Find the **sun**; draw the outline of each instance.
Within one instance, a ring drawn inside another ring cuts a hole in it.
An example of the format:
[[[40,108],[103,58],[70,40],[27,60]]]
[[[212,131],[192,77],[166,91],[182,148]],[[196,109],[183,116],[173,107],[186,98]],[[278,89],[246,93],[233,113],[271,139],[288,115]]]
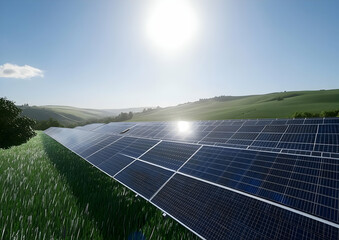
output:
[[[183,49],[189,45],[194,39],[198,31],[198,19],[196,11],[189,0],[155,0],[149,10],[146,22],[146,34],[151,43],[156,47],[164,51],[172,53]]]

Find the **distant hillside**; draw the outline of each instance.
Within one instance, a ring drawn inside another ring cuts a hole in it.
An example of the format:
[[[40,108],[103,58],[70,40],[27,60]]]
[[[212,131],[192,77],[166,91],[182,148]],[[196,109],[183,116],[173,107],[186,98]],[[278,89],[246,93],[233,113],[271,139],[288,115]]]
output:
[[[143,110],[143,108],[116,109],[105,109],[101,110],[97,109],[87,109],[65,106],[60,106],[49,105],[45,106],[18,106],[23,110],[22,114],[36,120],[46,120],[50,118],[56,119],[58,121],[63,125],[76,124],[90,120],[103,118],[108,117],[117,116],[119,113],[132,111],[133,112],[139,112]]]
[[[182,104],[177,106],[157,109],[141,113],[135,114],[131,121],[153,121],[176,120],[210,120],[252,118],[290,118],[296,112],[305,111],[314,113],[318,113],[322,111],[339,109],[339,89],[335,90],[303,91],[286,92],[274,93],[261,95],[241,96],[235,97],[227,96],[217,97],[209,99],[202,99],[196,102]]]

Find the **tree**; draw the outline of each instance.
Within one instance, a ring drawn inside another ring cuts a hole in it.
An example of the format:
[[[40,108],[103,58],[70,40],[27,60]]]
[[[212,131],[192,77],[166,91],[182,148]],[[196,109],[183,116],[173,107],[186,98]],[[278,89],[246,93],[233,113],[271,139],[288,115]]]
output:
[[[22,110],[16,106],[13,102],[4,98],[0,98],[0,148],[9,148],[13,146],[19,145],[26,142],[32,137],[36,135],[33,128],[35,121],[27,117],[19,115]]]
[[[58,121],[52,118],[50,118],[47,120],[37,121],[35,125],[34,124],[34,129],[37,130],[45,130],[51,127],[63,127]]]

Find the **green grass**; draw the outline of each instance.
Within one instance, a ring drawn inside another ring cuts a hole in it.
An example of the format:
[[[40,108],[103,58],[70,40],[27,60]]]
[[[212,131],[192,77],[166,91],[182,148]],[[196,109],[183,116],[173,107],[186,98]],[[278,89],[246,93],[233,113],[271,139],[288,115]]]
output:
[[[103,118],[108,117],[117,116],[119,113],[124,112],[134,111],[135,112],[142,111],[143,108],[121,109],[88,109],[72,107],[64,106],[56,106],[51,105],[47,106],[21,106],[22,111],[23,110],[22,114],[36,120],[48,120],[50,117],[58,121],[63,125],[76,124],[90,120]]]
[[[0,150],[0,239],[126,239],[136,232],[140,232],[148,239],[191,239],[197,237],[170,218],[163,218],[161,212],[141,198],[137,198],[134,193],[124,187],[65,148],[40,131],[38,135],[25,144],[5,150]]]
[[[322,111],[339,109],[339,90],[321,90],[319,91],[304,91],[277,93],[237,97],[230,97],[224,101],[209,100],[183,104],[173,107],[169,107],[157,110],[147,113],[143,113],[135,114],[131,121],[157,121],[180,120],[214,120],[231,119],[264,118],[290,118],[296,112],[306,112],[319,113]]]

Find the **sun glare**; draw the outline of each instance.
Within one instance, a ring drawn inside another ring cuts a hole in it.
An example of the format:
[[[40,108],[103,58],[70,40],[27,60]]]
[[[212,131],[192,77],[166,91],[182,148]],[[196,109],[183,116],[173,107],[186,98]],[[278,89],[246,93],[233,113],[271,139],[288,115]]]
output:
[[[191,3],[190,0],[156,0],[153,4],[149,11],[146,23],[146,28],[147,36],[152,43],[158,48],[164,51],[172,53],[181,50],[192,42],[198,31],[198,20],[196,12]]]
[[[190,131],[190,123],[185,121],[178,121],[177,125],[178,127],[179,132],[182,133],[186,133]]]

